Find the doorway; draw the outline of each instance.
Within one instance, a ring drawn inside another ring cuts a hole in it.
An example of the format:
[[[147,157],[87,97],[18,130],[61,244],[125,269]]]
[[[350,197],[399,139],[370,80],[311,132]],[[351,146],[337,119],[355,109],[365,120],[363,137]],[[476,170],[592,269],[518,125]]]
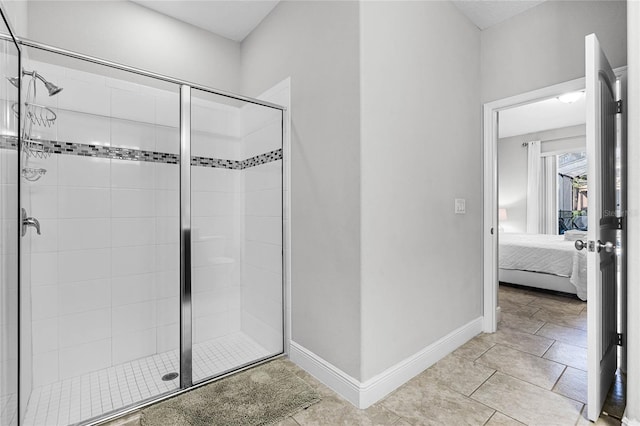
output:
[[[498,306],[498,285],[499,279],[498,268],[500,228],[509,219],[508,208],[501,206],[498,191],[499,180],[498,171],[498,163],[499,116],[508,110],[541,101],[555,99],[566,93],[578,92],[585,89],[585,79],[578,79],[545,88],[489,103],[484,105],[484,160],[485,170],[484,191],[485,195],[484,216],[484,313],[484,331],[492,333],[496,331],[500,314]],[[623,76],[625,72],[625,68],[616,70],[616,75]],[[620,363],[624,367],[624,356]],[[560,222],[555,222],[557,227]]]

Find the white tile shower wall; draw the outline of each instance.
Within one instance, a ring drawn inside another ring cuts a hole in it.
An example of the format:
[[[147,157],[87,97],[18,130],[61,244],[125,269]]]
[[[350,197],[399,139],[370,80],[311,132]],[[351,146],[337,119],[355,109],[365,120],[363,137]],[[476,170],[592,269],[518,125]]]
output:
[[[0,247],[0,376],[2,380],[0,388],[0,424],[13,424],[17,408],[18,371],[16,367],[18,363],[17,355],[18,331],[18,299],[17,276],[18,272],[17,235],[17,150],[1,150],[0,158],[0,236],[2,243]]]
[[[244,194],[244,214],[242,280],[242,330],[272,353],[281,352],[283,339],[283,299],[282,276],[283,257],[282,234],[282,159],[243,170]],[[247,105],[242,110],[242,121],[244,133],[243,144],[244,159],[282,148],[282,116],[279,110],[251,105]]]
[[[54,155],[40,165],[51,170],[59,169],[57,182],[43,180],[30,184],[32,200],[36,201],[40,194],[47,194],[49,200],[56,201],[57,209],[43,209],[42,236],[30,235],[34,246],[33,263],[32,317],[34,321],[34,384],[38,386],[156,353],[159,345],[163,351],[177,345],[177,321],[178,303],[177,292],[167,291],[172,286],[177,289],[179,261],[177,256],[178,202],[177,183],[172,183],[171,176],[177,178],[177,165],[162,164],[59,155]]]

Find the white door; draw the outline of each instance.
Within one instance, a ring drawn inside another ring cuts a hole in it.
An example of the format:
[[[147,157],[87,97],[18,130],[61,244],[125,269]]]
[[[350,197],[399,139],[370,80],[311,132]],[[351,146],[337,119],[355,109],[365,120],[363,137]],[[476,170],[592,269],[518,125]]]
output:
[[[588,241],[587,245],[588,311],[588,418],[594,422],[599,416],[606,396],[615,376],[617,361],[616,262],[615,246],[618,225],[616,199],[616,142],[618,117],[617,116],[618,85],[614,74],[605,55],[600,48],[597,37],[593,34],[586,36],[586,102],[587,108],[586,133],[588,164]]]

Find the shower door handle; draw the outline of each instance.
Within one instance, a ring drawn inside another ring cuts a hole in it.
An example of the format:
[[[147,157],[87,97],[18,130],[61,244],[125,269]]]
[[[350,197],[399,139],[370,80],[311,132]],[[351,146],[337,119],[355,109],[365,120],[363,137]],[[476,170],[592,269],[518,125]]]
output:
[[[27,232],[27,227],[31,226],[35,228],[38,235],[41,235],[40,225],[39,221],[35,218],[31,217],[27,217],[27,213],[25,209],[23,208],[21,209],[22,215],[22,225],[21,234],[24,238]]]

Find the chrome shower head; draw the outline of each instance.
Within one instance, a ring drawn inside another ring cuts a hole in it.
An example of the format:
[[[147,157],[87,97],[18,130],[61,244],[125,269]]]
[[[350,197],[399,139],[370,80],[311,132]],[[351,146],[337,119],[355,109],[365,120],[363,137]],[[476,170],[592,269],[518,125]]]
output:
[[[17,77],[6,77],[9,82],[16,87],[19,87],[19,78]]]
[[[50,97],[58,93],[63,90],[63,89],[48,81],[41,75],[36,71],[28,71],[23,69],[22,74],[25,75],[29,75],[42,81],[47,89]],[[17,82],[18,79],[16,77],[12,77],[8,79],[17,87],[18,83]]]
[[[43,81],[48,91],[50,97],[51,96],[55,95],[58,93],[64,89],[60,87],[59,87],[52,83],[47,81],[44,81],[44,78]]]

